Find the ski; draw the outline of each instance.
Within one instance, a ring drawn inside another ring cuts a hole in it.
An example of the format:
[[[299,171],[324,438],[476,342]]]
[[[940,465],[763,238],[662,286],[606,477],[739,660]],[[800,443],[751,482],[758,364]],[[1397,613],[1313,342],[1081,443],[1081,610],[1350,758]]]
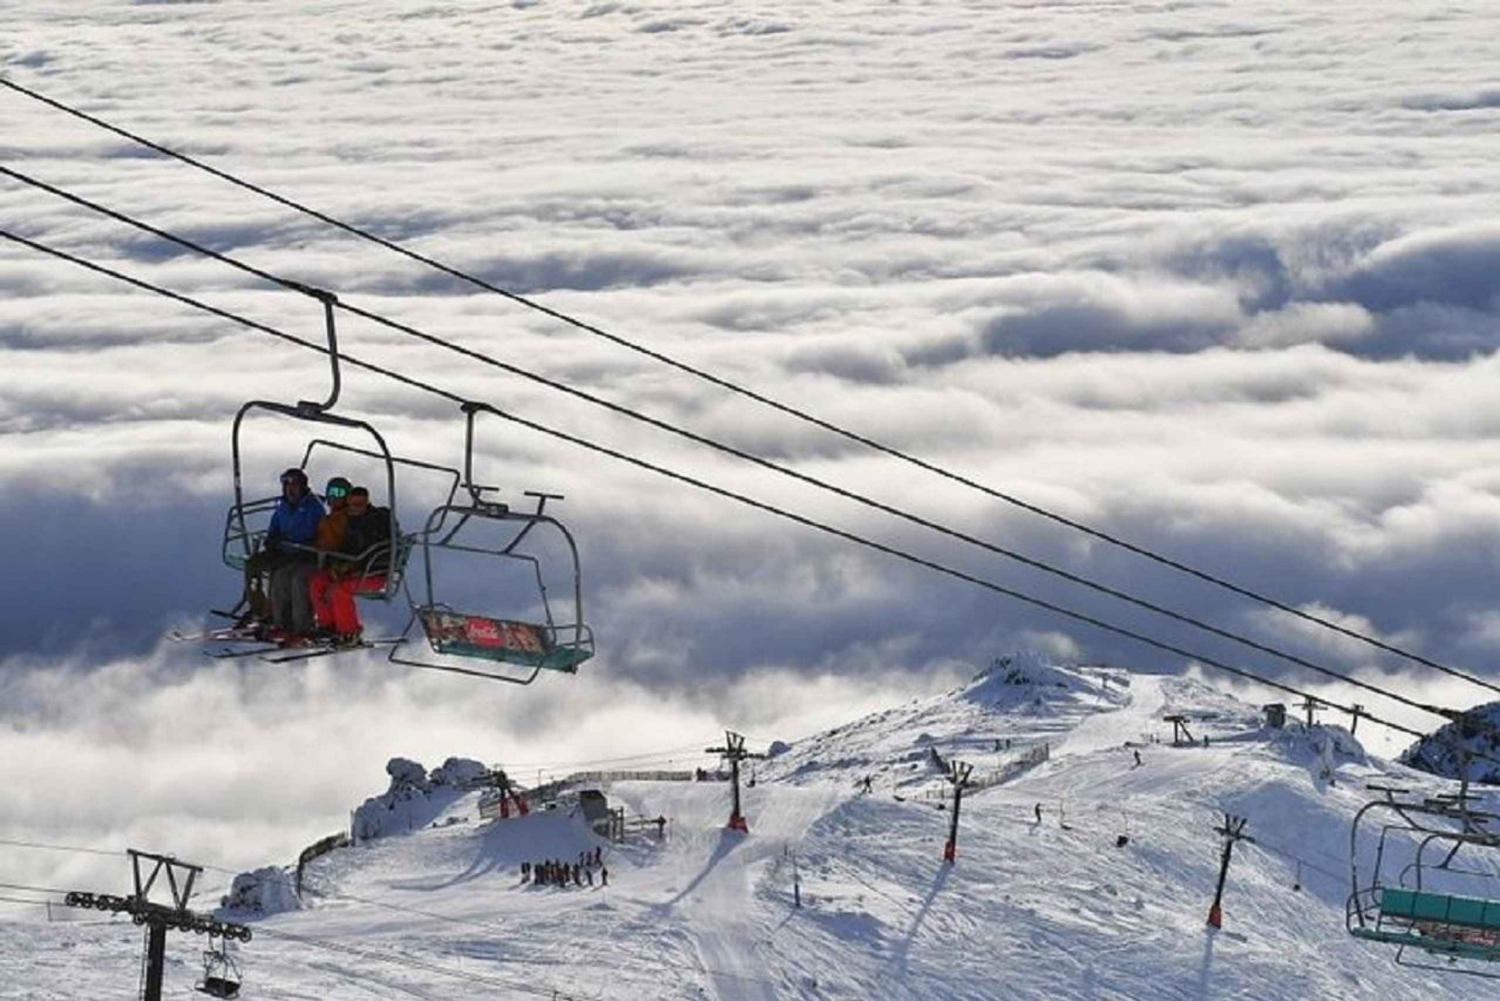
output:
[[[227,627],[195,633],[185,633],[176,629],[167,634],[168,639],[175,642],[265,642],[264,629],[255,627]]]
[[[264,662],[274,664],[284,664],[337,654],[397,645],[404,640],[400,637],[366,640],[354,645],[313,644],[305,647],[289,648],[277,648],[273,651],[267,651],[259,658]]]
[[[279,651],[283,649],[275,643],[263,643],[259,646],[252,648],[223,648],[212,650],[204,650],[204,655],[214,660],[224,660],[251,657]]]

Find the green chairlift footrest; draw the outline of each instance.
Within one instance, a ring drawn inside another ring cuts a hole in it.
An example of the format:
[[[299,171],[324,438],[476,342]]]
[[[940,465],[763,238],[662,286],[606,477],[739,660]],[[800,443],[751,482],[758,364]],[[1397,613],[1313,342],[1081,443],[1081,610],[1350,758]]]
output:
[[[1500,901],[1496,901],[1392,888],[1380,888],[1378,920],[1372,925],[1351,927],[1350,932],[1357,937],[1385,943],[1413,946],[1433,953],[1489,961],[1500,961]]]

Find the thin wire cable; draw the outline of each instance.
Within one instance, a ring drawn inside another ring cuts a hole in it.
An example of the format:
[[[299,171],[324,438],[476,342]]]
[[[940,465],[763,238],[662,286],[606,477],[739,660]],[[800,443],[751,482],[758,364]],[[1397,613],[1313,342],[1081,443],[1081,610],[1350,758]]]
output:
[[[16,847],[93,854],[107,856],[119,856],[124,855],[125,851],[114,851],[76,846],[68,846],[18,840],[0,839],[0,846]]]
[[[462,919],[403,905],[387,904],[344,893],[319,892],[317,895],[352,901],[383,909],[412,914],[481,927],[497,928],[502,927],[497,923]],[[4,841],[0,844],[36,849],[64,852],[114,856],[125,855],[125,851],[107,851],[76,846],[29,842]],[[212,864],[199,864],[200,869],[223,874],[238,875],[245,871]],[[30,887],[0,883],[0,887],[63,894],[69,892],[62,889]],[[292,885],[292,879],[284,873],[276,872],[276,878],[286,885]],[[211,897],[217,895],[206,890],[199,890],[204,897]]]
[[[507,771],[522,770],[578,768],[586,765],[612,763],[645,759],[658,759],[680,754],[686,755],[695,750],[702,751],[703,742],[681,747],[612,758],[588,759],[577,761],[503,763]]]
[[[4,896],[0,896],[0,902],[41,907],[47,907],[57,901],[39,900],[32,900],[15,897]]]
[[[498,286],[191,157],[126,130],[0,76],[0,85],[124,138],[341,230],[583,331],[871,449],[894,458],[1177,571],[1383,651],[1500,693],[1500,685],[1315,615],[1217,575],[1202,570],[984,484],[701,369]]]
[[[1312,870],[1341,883],[1348,881],[1349,875],[1345,873],[1337,873],[1323,867],[1290,851],[1275,846],[1265,842],[1261,835],[1256,834],[1254,844],[1270,853],[1296,862],[1306,869]]]
[[[957,530],[912,513],[645,414],[361,308],[335,300],[334,307],[463,356],[593,404],[618,414],[823,490],[840,497],[896,517],[1113,598],[1287,662],[1401,702],[1413,708],[1434,709],[1312,661],[1164,606]],[[310,287],[268,272],[13,169],[0,165],[0,174],[58,197],[287,289],[321,299]]]
[[[40,887],[31,885],[0,882],[0,889],[17,890],[36,893],[53,894],[64,896],[70,891],[63,889],[51,887]]]
[[[1353,706],[1345,706],[1139,632],[993,582],[756,499],[496,408],[494,412],[505,420],[580,447],[855,544],[934,571],[1143,644],[1288,693],[1315,700],[1319,704],[1354,715]],[[313,343],[280,330],[1,229],[0,237],[98,273],[326,356],[330,353],[326,345]],[[385,377],[402,384],[460,404],[470,401],[448,390],[339,352],[342,362]],[[1454,718],[1452,711],[1417,703],[1403,696],[1364,685],[1392,699],[1446,719]],[[1425,736],[1415,729],[1379,718],[1361,709],[1361,717],[1418,738]],[[1481,754],[1477,755],[1500,763],[1500,759]],[[1337,676],[1349,683],[1353,679]]]

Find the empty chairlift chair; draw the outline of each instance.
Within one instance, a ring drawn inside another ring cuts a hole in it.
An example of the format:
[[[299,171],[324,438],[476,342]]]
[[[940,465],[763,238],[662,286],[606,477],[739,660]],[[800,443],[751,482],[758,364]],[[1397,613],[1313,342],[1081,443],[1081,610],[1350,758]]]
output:
[[[415,597],[408,581],[412,614],[404,637],[419,625],[436,660],[421,660],[404,651],[405,643],[391,650],[390,661],[408,666],[466,674],[509,683],[530,684],[544,670],[572,674],[595,653],[594,635],[582,618],[581,570],[576,543],[564,524],[544,512],[549,500],[562,500],[560,495],[527,491],[525,495],[535,500],[535,510],[517,512],[504,503],[486,500],[482,494],[494,488],[476,486],[473,477],[474,418],[478,412],[494,409],[484,404],[468,403],[462,406],[466,417],[465,488],[469,495],[468,504],[447,503],[433,510],[415,544],[422,550],[422,588]],[[505,609],[455,607],[444,600],[434,562],[443,552],[464,553],[523,564],[534,583],[541,621],[528,621],[505,614]],[[553,531],[563,540],[572,563],[572,615],[558,621],[548,591],[541,558],[533,545],[537,531]],[[492,667],[474,665],[476,661],[488,662]]]
[[[198,992],[214,998],[233,999],[240,997],[241,975],[235,962],[228,952],[227,943],[224,939],[211,939],[209,948],[203,952],[204,974],[195,987]]]
[[[1499,817],[1473,809],[1466,792],[1413,801],[1399,790],[1380,788],[1386,797],[1367,804],[1356,816],[1351,829],[1351,893],[1346,906],[1346,930],[1355,938],[1397,947],[1396,963],[1434,971],[1500,979],[1500,927],[1500,900],[1494,897],[1500,878],[1500,834],[1493,829]],[[1395,815],[1377,828],[1369,817],[1381,810]],[[1361,850],[1374,858],[1361,875]],[[1427,956],[1443,962],[1422,961]]]

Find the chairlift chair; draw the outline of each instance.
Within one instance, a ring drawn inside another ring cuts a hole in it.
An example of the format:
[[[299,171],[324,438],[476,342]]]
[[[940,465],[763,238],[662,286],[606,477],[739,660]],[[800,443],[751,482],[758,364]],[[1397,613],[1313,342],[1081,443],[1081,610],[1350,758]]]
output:
[[[203,952],[204,974],[195,987],[198,992],[214,998],[229,999],[238,998],[241,986],[241,974],[235,961],[228,951],[227,939],[211,937],[209,947]]]
[[[332,380],[330,395],[324,402],[300,401],[293,405],[263,400],[250,400],[237,411],[232,432],[234,503],[226,515],[222,546],[223,563],[240,572],[252,556],[263,546],[271,517],[280,499],[279,495],[246,501],[242,481],[241,432],[245,417],[253,410],[264,410],[296,420],[361,431],[373,440],[378,450],[364,449],[323,438],[314,438],[308,445],[298,468],[307,469],[314,452],[321,447],[373,458],[383,464],[390,518],[390,538],[361,554],[351,555],[332,553],[319,554],[321,559],[348,561],[362,578],[385,576],[381,586],[357,590],[357,597],[385,601],[395,597],[401,590],[413,540],[401,534],[398,516],[397,465],[434,470],[452,477],[447,496],[451,505],[460,478],[456,469],[393,456],[381,433],[368,422],[331,413],[340,396],[341,382],[333,305],[338,301],[332,292],[303,288],[306,293],[319,299],[324,307]],[[288,544],[289,548],[318,553],[312,547]],[[391,554],[384,568],[376,567],[387,551]]]
[[[581,571],[576,543],[565,525],[544,511],[549,500],[562,500],[561,495],[527,491],[525,495],[536,500],[534,511],[517,511],[502,503],[485,499],[484,494],[496,488],[476,485],[473,476],[474,417],[481,411],[499,412],[485,404],[469,402],[461,406],[466,418],[464,485],[470,502],[460,505],[451,500],[433,510],[417,540],[423,554],[423,588],[419,600],[408,591],[411,613],[403,638],[419,623],[432,653],[448,663],[420,660],[402,653],[403,643],[392,648],[389,661],[416,668],[450,671],[515,684],[531,684],[543,669],[572,674],[595,653],[594,636],[582,617]],[[535,581],[543,621],[528,622],[484,612],[461,611],[440,598],[434,566],[435,553],[460,552],[526,563]],[[537,527],[550,528],[561,536],[571,557],[573,589],[572,621],[558,623],[553,613],[540,558],[524,545]],[[460,540],[466,528],[515,526],[515,533],[501,545],[481,545]],[[530,670],[522,677],[492,669],[455,665],[451,659],[485,662]],[[451,517],[455,522],[444,532],[442,526]]]
[[[1473,808],[1467,788],[1465,754],[1459,752],[1463,778],[1459,794],[1411,801],[1398,789],[1381,789],[1385,796],[1361,807],[1351,826],[1351,894],[1346,905],[1346,930],[1357,939],[1398,946],[1394,959],[1400,965],[1440,972],[1460,973],[1500,980],[1499,968],[1483,965],[1500,962],[1500,896],[1495,889],[1500,880],[1500,832],[1495,826],[1500,816]],[[1368,877],[1361,877],[1359,849],[1361,832],[1376,845]],[[1461,854],[1468,859],[1489,857],[1489,866],[1480,868],[1456,866]],[[1370,829],[1377,810],[1395,814],[1376,834]],[[1402,857],[1407,859],[1391,886],[1384,878]],[[1445,961],[1441,964],[1423,959],[1430,956]]]

